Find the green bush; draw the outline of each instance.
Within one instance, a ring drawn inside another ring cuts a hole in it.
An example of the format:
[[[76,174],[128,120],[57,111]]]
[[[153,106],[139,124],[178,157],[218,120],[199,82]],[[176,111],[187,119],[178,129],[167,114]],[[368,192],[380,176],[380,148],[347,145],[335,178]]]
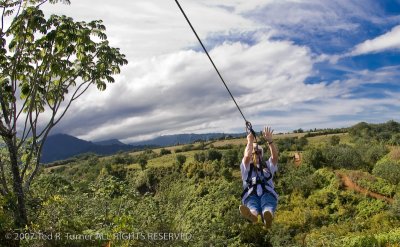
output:
[[[380,212],[388,208],[388,206],[386,202],[379,200],[371,198],[367,198],[363,200],[356,205],[357,211],[357,216],[365,218],[368,218],[379,213]]]
[[[194,149],[194,145],[190,144],[188,145],[186,145],[182,147],[182,152],[185,152],[190,151]]]
[[[205,152],[198,152],[194,154],[194,159],[198,162],[205,162],[206,160],[206,156]]]
[[[393,215],[399,219],[400,219],[400,195],[399,193],[394,196],[394,202],[391,206],[391,211]]]
[[[299,192],[305,197],[309,196],[312,190],[315,188],[315,184],[312,178],[315,171],[313,167],[307,164],[303,164],[297,168],[294,164],[289,164],[285,176],[279,178],[277,185],[277,189],[279,192],[279,194],[290,194],[294,192]]]
[[[339,144],[340,142],[340,137],[336,135],[332,136],[329,138],[329,144],[333,146],[335,146]]]
[[[160,150],[160,156],[167,155],[167,154],[171,154],[171,151],[167,149],[163,148]]]
[[[400,182],[400,162],[391,160],[391,159],[386,158],[381,160],[375,165],[375,166],[372,172],[375,175],[388,180],[392,183],[396,185]]]
[[[139,156],[138,162],[142,170],[145,170],[148,162],[146,157],[145,156],[141,156],[140,158]]]
[[[207,160],[212,161],[216,160],[220,161],[222,157],[222,153],[214,149],[211,149],[207,151]]]
[[[316,169],[323,167],[326,162],[322,150],[318,148],[312,148],[303,152],[302,162],[309,164],[315,168]]]
[[[308,141],[306,137],[300,137],[302,138],[294,137],[286,137],[288,138],[284,138],[278,139],[275,141],[280,151],[302,151],[308,143]]]
[[[366,160],[369,164],[373,165],[382,158],[389,152],[389,149],[385,146],[387,145],[378,144],[376,145],[370,145],[365,154],[362,155],[365,156]]]
[[[392,197],[395,193],[396,189],[396,186],[390,183],[389,181],[382,178],[373,176],[366,172],[358,171],[354,171],[350,173],[349,174],[350,178],[358,185],[368,190],[388,197]]]
[[[360,153],[354,148],[350,146],[342,144],[339,144],[341,145],[328,147],[324,150],[325,162],[326,160],[326,165],[335,169],[345,168],[346,169],[356,169],[365,167],[362,161]]]
[[[186,156],[184,155],[179,154],[176,156],[176,160],[180,168],[181,166],[182,168],[182,166],[186,161]]]
[[[224,165],[224,166],[229,167],[237,167],[238,163],[239,163],[238,154],[238,150],[236,149],[231,149],[229,150],[228,150],[223,154],[222,161]]]

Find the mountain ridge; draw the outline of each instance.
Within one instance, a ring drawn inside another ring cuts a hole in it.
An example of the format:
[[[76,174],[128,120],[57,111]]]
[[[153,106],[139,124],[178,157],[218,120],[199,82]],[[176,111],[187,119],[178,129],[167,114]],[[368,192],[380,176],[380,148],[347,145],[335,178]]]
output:
[[[161,136],[150,140],[143,141],[126,144],[116,139],[112,139],[95,142],[80,139],[71,135],[59,133],[61,134],[55,134],[48,137],[43,147],[41,158],[41,163],[47,163],[70,158],[74,156],[86,153],[94,153],[100,155],[110,155],[122,151],[133,151],[148,148],[171,146],[181,144],[189,144],[201,140],[206,141],[228,137],[240,137],[245,135],[243,134],[207,133],[208,134],[181,134]]]

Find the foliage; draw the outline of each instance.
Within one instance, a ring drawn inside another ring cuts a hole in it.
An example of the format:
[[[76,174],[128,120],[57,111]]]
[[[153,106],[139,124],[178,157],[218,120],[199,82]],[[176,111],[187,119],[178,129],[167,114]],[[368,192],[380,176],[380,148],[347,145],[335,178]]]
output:
[[[186,161],[186,157],[187,156],[183,155],[180,154],[176,156],[177,164],[178,162],[179,167],[183,167],[182,166]]]
[[[353,171],[349,173],[349,177],[358,185],[369,190],[370,191],[390,197],[393,197],[395,193],[396,187],[396,186],[392,184],[388,181],[382,178],[376,177],[365,172],[357,171]]]
[[[303,152],[303,161],[304,163],[309,164],[315,168],[318,169],[324,166],[326,163],[325,157],[324,157],[322,149],[318,148],[310,148]]]
[[[305,164],[299,167],[295,167],[292,163],[284,177],[279,177],[279,188],[281,188],[283,194],[290,194],[294,192],[301,193],[305,197],[309,195],[315,186],[314,182],[312,178],[315,170],[312,166]]]
[[[167,149],[163,148],[160,150],[160,154],[161,156],[164,155],[171,154],[171,151]]]
[[[287,138],[282,138],[275,140],[276,143],[279,147],[280,151],[302,151],[308,143],[308,141],[306,137],[300,137],[302,138],[294,137],[285,137]]]
[[[360,153],[354,148],[348,145],[342,144],[335,146],[330,146],[326,147],[324,151],[325,163],[326,166],[331,167],[337,169],[343,168],[350,169],[355,169],[364,167]]]
[[[200,162],[202,162],[206,161],[206,153],[204,152],[198,152],[196,153],[195,153],[194,157],[195,161]]]
[[[362,122],[351,127],[349,130],[350,135],[354,138],[360,140],[367,140],[365,141],[370,142],[374,141],[395,144],[397,141],[397,137],[400,132],[400,123],[395,121],[391,120],[387,122],[382,124],[370,124]]]
[[[393,184],[399,184],[400,180],[400,161],[395,161],[386,157],[378,162],[377,163],[374,168],[372,172],[375,175],[388,180]]]
[[[233,167],[231,162],[237,162],[243,154],[243,145],[217,151],[221,158],[209,159],[208,150],[182,152],[178,155],[168,154],[159,156],[150,151],[141,154],[129,155],[135,161],[130,165],[114,162],[126,156],[122,153],[111,157],[80,158],[58,167],[44,168],[32,185],[27,205],[30,218],[35,219],[30,229],[33,231],[56,232],[94,235],[100,233],[111,239],[111,246],[305,246],[375,246],[389,246],[398,243],[400,224],[398,193],[400,188],[383,179],[364,171],[341,170],[361,186],[373,191],[390,195],[396,193],[393,204],[371,198],[362,194],[343,188],[335,167],[326,161],[332,159],[343,160],[346,153],[366,153],[369,147],[356,144],[354,147],[340,145],[332,147],[322,145],[318,148],[305,146],[302,164],[297,166],[292,163],[292,155],[289,151],[280,152],[279,168],[273,179],[279,196],[279,202],[271,230],[266,230],[259,224],[250,224],[240,217],[238,210],[242,188],[242,183],[238,166]],[[117,239],[114,234],[135,232],[152,233],[160,232],[189,234],[191,239],[180,239],[172,241],[149,241],[145,239]],[[61,241],[47,241],[35,240],[22,242],[21,246],[104,246],[108,241],[67,240]],[[12,225],[10,212],[4,209],[13,206],[8,199],[0,196],[0,233],[10,231]],[[136,164],[141,157],[147,158],[148,168],[142,171]],[[186,157],[181,169],[176,169],[177,157],[182,155]],[[388,159],[392,160],[392,152],[378,162]],[[160,161],[164,166],[153,165]]]
[[[206,160],[212,161],[216,160],[220,161],[222,157],[222,153],[214,149],[210,149],[207,151]]]
[[[25,195],[29,192],[29,188],[40,169],[41,151],[49,133],[59,122],[70,108],[71,104],[87,91],[90,86],[95,86],[100,90],[106,90],[106,83],[113,83],[115,75],[120,73],[120,67],[128,63],[125,57],[118,49],[110,46],[105,33],[105,27],[101,20],[86,22],[75,22],[71,17],[54,15],[46,17],[40,8],[46,1],[33,0],[29,1],[12,1],[6,0],[1,3],[2,9],[0,37],[0,136],[5,142],[9,156],[8,169],[12,172],[10,180],[0,176],[2,196],[12,195],[15,200],[14,214],[15,218],[15,227],[20,229],[29,224],[25,202]],[[7,183],[13,184],[11,192],[7,188]],[[60,2],[56,0],[50,0],[50,4]],[[0,161],[2,167],[4,161]],[[66,0],[62,2],[70,3]]]
[[[139,157],[138,161],[140,166],[142,170],[145,170],[146,169],[147,161],[148,163],[147,158],[146,156],[142,156],[140,157]]]
[[[237,167],[237,166],[239,162],[239,151],[236,149],[229,149],[223,154],[222,159],[222,164],[227,167]]]
[[[334,135],[330,137],[329,140],[329,144],[333,146],[335,146],[339,144],[340,142],[340,137],[336,135]]]

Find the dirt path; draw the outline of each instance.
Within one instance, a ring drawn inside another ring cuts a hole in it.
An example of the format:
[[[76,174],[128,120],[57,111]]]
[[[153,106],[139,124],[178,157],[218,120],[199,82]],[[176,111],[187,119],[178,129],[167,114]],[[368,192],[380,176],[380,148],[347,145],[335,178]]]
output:
[[[357,192],[361,193],[373,198],[383,200],[389,203],[393,203],[394,201],[394,199],[390,198],[380,194],[373,192],[370,191],[362,187],[361,187],[352,181],[350,177],[340,172],[336,172],[336,173],[340,178],[343,183],[346,187],[348,189],[353,190]]]

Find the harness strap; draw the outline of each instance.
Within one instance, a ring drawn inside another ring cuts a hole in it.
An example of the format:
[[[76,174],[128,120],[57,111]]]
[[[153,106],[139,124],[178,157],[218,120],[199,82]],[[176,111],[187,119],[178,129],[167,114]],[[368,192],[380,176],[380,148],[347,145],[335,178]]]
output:
[[[262,188],[263,192],[263,193],[268,192],[267,186],[271,188],[272,188],[268,183],[268,181],[272,178],[272,174],[269,169],[267,165],[266,168],[268,170],[269,176],[266,178],[263,173],[263,165],[262,167],[263,162],[261,162],[261,158],[259,158],[259,163],[261,171],[262,177],[264,179],[261,179],[257,171],[256,172],[255,182],[252,178],[252,174],[254,169],[254,163],[250,163],[250,169],[246,180],[247,186],[243,191],[241,195],[242,200],[243,198],[249,190],[252,190],[249,195],[256,193],[257,189],[257,185],[260,184]]]

